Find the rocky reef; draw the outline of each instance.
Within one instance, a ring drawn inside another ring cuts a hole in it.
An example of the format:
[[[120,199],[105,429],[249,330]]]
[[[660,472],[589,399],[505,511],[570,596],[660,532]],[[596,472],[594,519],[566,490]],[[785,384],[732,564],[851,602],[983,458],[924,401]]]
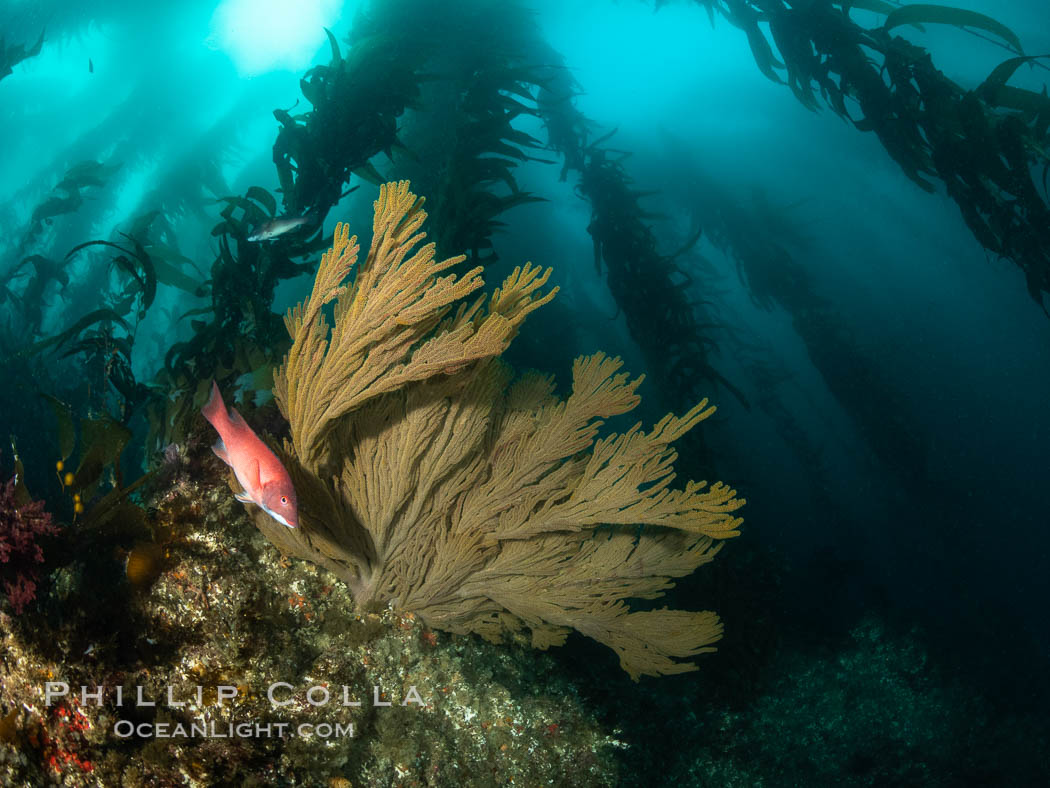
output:
[[[616,784],[616,737],[602,728],[546,657],[523,645],[491,646],[474,637],[431,632],[416,617],[387,608],[355,613],[346,587],[322,568],[285,557],[258,532],[227,486],[221,465],[206,448],[204,436],[195,434],[185,446],[171,448],[142,503],[144,522],[91,531],[66,528],[56,555],[66,556],[38,592],[38,602],[17,616],[8,606],[0,614],[0,785],[276,785],[299,786]]]

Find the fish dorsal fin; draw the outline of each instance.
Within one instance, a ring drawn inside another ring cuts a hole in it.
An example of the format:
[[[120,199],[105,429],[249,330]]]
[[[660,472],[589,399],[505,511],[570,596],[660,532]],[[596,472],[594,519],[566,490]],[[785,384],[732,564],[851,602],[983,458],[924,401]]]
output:
[[[247,423],[236,408],[229,408],[229,417],[232,424],[238,427],[242,426],[247,427]]]

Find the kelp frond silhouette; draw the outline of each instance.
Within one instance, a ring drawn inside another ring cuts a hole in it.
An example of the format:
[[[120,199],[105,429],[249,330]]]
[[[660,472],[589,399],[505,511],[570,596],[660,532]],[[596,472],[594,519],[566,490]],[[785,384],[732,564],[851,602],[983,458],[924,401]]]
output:
[[[417,614],[431,627],[498,640],[507,633],[528,629],[537,648],[561,644],[572,628],[613,648],[631,677],[692,671],[697,666],[681,660],[709,650],[723,630],[715,613],[659,610],[630,611],[628,599],[658,599],[673,581],[714,558],[722,540],[738,534],[740,498],[726,485],[691,482],[672,490],[674,451],[669,445],[715,410],[704,401],[681,417],[666,416],[648,432],[639,426],[598,439],[602,420],[634,409],[641,380],[620,372],[621,361],[598,353],[575,361],[572,393],[564,400],[555,396],[552,378],[530,372],[513,381],[509,367],[499,359],[527,315],[551,299],[557,290],[542,291],[551,272],[527,264],[513,272],[493,294],[464,301],[483,285],[478,267],[458,277],[447,271],[464,258],[434,261],[434,244],[424,244],[422,203],[404,182],[383,186],[376,202],[372,244],[366,260],[348,284],[360,247],[344,225],[337,226],[332,248],[322,257],[311,296],[285,317],[293,344],[275,378],[275,397],[292,430],[280,451],[299,492],[301,529],[288,529],[260,513],[256,524],[280,548],[333,570],[351,586],[358,607],[390,604]]]

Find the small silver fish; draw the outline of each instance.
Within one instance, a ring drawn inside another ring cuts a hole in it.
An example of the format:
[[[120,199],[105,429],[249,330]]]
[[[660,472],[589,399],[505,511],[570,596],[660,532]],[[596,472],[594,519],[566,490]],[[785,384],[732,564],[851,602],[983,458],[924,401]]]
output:
[[[263,224],[251,235],[246,240],[250,242],[262,242],[271,241],[297,229],[310,221],[309,216],[295,217],[284,216],[276,218]]]

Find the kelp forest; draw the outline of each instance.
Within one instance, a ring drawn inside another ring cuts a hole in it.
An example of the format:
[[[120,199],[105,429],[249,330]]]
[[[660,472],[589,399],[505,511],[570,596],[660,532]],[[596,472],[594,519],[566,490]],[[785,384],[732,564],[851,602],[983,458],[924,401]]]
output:
[[[49,18],[13,9],[0,37],[0,99],[11,152],[0,180],[0,781],[14,785],[915,785],[1040,784],[1050,771],[1046,671],[1050,640],[1037,624],[1046,575],[1045,515],[1047,340],[1050,323],[1050,43],[1010,4],[731,0],[577,3],[373,0],[334,10],[307,33],[312,64],[241,79],[238,93],[161,54],[135,79],[116,76],[100,43],[72,76],[29,87],[34,72],[103,31],[139,31],[135,52],[146,53],[200,11],[161,10],[156,23],[120,0],[91,9],[53,4]],[[215,395],[293,485],[299,523],[279,521],[252,490],[270,473],[214,421]],[[594,83],[569,29],[589,41],[627,19],[677,32],[663,44],[626,29],[602,43],[595,62],[629,64]],[[349,725],[350,737],[160,734],[200,725]],[[113,699],[133,690],[190,704],[124,708]],[[83,111],[61,109],[82,85],[112,84]],[[628,70],[665,56],[672,62],[641,91]],[[317,684],[333,690],[331,706],[306,698]],[[670,94],[671,121],[646,113]],[[334,702],[349,687],[365,707]],[[970,48],[992,65],[975,76]],[[825,168],[803,177],[807,152]],[[288,705],[266,694],[282,681]]]

